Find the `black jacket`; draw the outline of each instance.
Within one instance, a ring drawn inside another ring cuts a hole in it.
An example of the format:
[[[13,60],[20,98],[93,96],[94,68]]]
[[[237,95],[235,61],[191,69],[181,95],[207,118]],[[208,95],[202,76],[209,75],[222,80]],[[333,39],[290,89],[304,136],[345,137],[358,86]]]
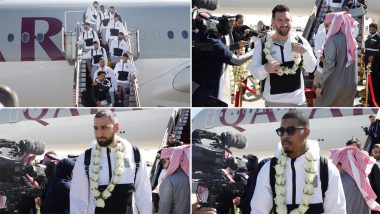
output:
[[[108,103],[111,103],[111,98],[109,94],[109,91],[111,87],[111,82],[107,79],[106,79],[103,81],[102,82],[97,79],[96,79],[94,84],[92,85],[91,92],[91,96],[94,102],[100,101],[107,100]]]
[[[57,213],[70,214],[70,197],[71,175],[75,162],[69,159],[63,159],[56,165],[56,175],[49,189],[47,189],[47,193],[45,198],[42,202],[41,209],[41,213]]]

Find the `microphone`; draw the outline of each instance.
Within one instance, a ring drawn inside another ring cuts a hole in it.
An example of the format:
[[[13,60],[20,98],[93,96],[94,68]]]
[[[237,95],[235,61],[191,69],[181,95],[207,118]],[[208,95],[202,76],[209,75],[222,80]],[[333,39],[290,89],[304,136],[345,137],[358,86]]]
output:
[[[232,147],[236,148],[241,149],[245,148],[247,143],[247,140],[245,136],[240,134],[235,134],[229,131],[221,133],[221,141],[226,145],[230,147]]]
[[[194,8],[194,6],[198,8],[203,8],[209,10],[211,10],[212,11],[217,9],[219,5],[218,0],[192,0],[193,6]]]
[[[20,146],[21,150],[25,153],[31,154],[40,155],[44,154],[45,147],[45,143],[37,141],[35,141],[28,139],[23,139],[25,140],[20,140]]]

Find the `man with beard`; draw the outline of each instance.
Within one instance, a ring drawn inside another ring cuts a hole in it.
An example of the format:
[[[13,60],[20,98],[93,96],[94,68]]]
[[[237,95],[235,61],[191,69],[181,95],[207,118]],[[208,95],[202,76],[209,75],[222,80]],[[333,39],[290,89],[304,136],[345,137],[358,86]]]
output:
[[[317,82],[315,93],[316,91],[317,98],[314,106],[323,107],[353,107],[357,83],[356,61],[357,55],[356,50],[357,46],[357,42],[353,33],[356,29],[357,23],[350,15],[345,12],[335,13],[330,26],[327,30],[326,40],[322,46],[322,50],[325,56],[323,64],[323,70]]]
[[[339,173],[336,167],[329,161],[326,158],[320,157],[320,150],[317,141],[307,139],[310,134],[309,120],[305,114],[298,110],[291,110],[282,117],[280,128],[276,129],[276,133],[280,136],[282,145],[276,153],[274,158],[264,164],[258,175],[257,182],[253,197],[251,201],[251,213],[259,214],[270,213],[273,207],[274,213],[305,213],[309,214],[332,213],[346,213],[345,197]]]
[[[316,60],[311,47],[306,39],[294,33],[290,32],[292,25],[292,19],[289,13],[289,8],[284,5],[277,5],[272,11],[272,25],[276,28],[275,33],[269,34],[260,41],[256,43],[253,55],[253,59],[248,67],[254,77],[259,80],[264,80],[264,87],[263,96],[265,99],[265,105],[271,107],[287,107],[306,106],[306,99],[304,89],[304,82],[301,67],[308,73],[315,71]]]
[[[111,110],[102,110],[95,115],[94,122],[94,131],[96,139],[96,143],[84,153],[79,156],[74,167],[70,195],[70,213],[152,213],[151,189],[145,161],[141,158],[138,149],[130,144],[127,140],[116,135],[119,130],[120,125],[116,116]]]

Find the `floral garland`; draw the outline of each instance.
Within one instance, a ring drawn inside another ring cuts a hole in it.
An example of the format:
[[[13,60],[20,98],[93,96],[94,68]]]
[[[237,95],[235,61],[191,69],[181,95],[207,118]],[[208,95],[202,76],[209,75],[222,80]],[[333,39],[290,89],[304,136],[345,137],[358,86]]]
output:
[[[92,174],[90,181],[90,190],[92,194],[96,199],[96,207],[104,207],[105,205],[105,200],[110,197],[115,186],[118,182],[121,175],[123,174],[124,170],[124,151],[123,147],[121,143],[120,144],[119,142],[115,148],[116,154],[115,161],[116,159],[115,166],[115,170],[110,182],[107,187],[103,192],[98,191],[99,183],[98,184],[99,179],[100,163],[101,163],[100,158],[100,146],[97,144],[92,156],[93,161]]]
[[[294,75],[299,67],[299,65],[302,59],[300,54],[296,52],[292,52],[293,57],[294,61],[292,68],[289,68],[284,66],[280,66],[280,69],[277,70],[277,74],[280,76],[284,75],[282,74],[290,75],[288,74]],[[272,36],[274,34],[268,34],[268,35],[264,44],[265,45],[263,51],[265,55],[265,57],[268,61],[269,62],[275,61],[273,57],[270,54],[270,48],[271,48],[273,43]],[[291,43],[295,43],[297,42],[293,42]]]
[[[303,193],[302,202],[297,209],[292,210],[289,214],[294,214],[299,213],[304,214],[309,208],[309,204],[311,203],[314,190],[314,186],[313,183],[316,176],[317,168],[316,163],[317,157],[307,148],[305,155],[306,160],[304,167],[306,173],[305,180],[305,185],[303,189]],[[281,154],[278,158],[278,162],[275,168],[276,172],[275,177],[275,182],[276,180],[275,187],[276,197],[274,200],[277,206],[276,210],[278,214],[287,214],[287,207],[285,203],[286,187],[285,188],[286,181],[285,176],[286,160],[287,156],[282,148]]]

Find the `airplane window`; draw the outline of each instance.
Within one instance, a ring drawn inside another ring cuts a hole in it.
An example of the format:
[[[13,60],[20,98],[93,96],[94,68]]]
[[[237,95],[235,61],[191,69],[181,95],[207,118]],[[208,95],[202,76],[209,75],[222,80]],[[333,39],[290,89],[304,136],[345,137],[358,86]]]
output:
[[[22,34],[22,38],[21,38],[23,43],[25,43],[29,42],[30,38],[30,37],[29,33],[25,32],[23,33]]]
[[[183,39],[187,39],[188,37],[188,33],[185,29],[183,32],[182,30],[182,35]]]
[[[8,34],[8,42],[13,42],[14,40],[14,34],[10,34],[12,33]]]
[[[43,42],[44,38],[44,34],[40,33],[38,33],[36,39],[39,43]]]
[[[169,39],[173,39],[174,38],[174,34],[173,31],[168,31],[168,33],[167,34]]]

